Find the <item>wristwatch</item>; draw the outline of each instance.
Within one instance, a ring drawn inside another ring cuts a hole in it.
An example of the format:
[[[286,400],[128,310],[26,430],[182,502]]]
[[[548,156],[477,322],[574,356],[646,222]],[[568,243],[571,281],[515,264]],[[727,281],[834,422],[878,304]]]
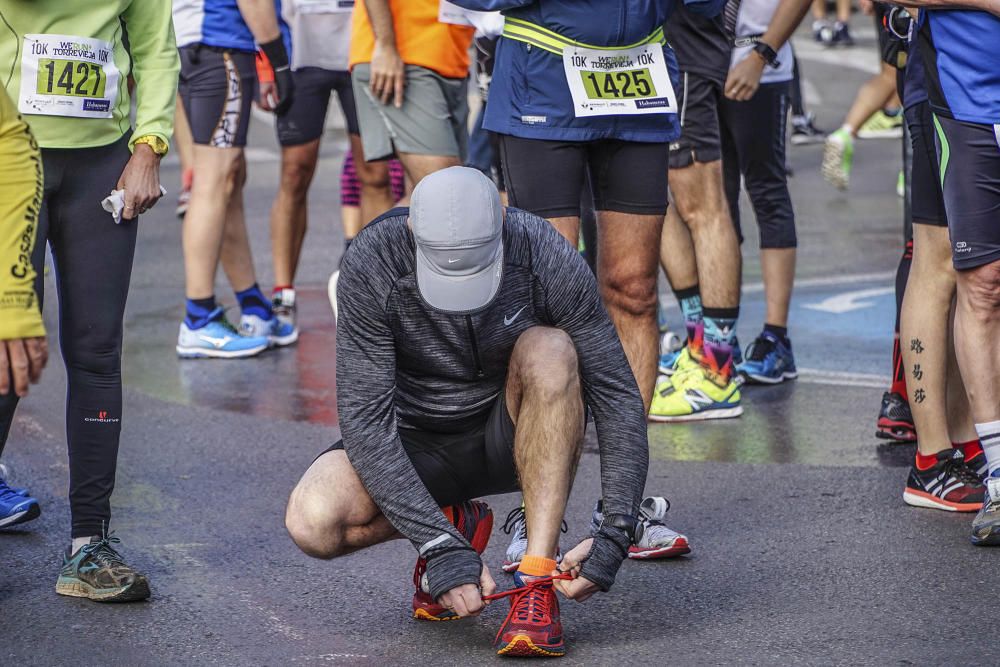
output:
[[[601,529],[606,526],[620,529],[626,532],[633,544],[640,542],[644,534],[644,524],[641,520],[634,516],[625,514],[605,514],[601,524]]]
[[[144,135],[136,139],[133,143],[136,144],[145,144],[150,146],[150,147],[157,155],[162,156],[168,152],[168,144],[158,136],[149,134],[151,135]]]
[[[757,52],[769,66],[776,68],[781,64],[777,57],[777,52],[769,45],[761,41],[757,41],[753,46],[753,50]]]

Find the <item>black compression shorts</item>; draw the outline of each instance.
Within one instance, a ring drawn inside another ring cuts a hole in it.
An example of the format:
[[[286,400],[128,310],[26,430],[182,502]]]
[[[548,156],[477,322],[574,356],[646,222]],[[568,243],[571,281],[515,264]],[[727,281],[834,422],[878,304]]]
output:
[[[719,112],[720,102],[723,98],[723,86],[716,81],[696,73],[683,72],[679,101],[679,121],[681,128],[681,137],[670,143],[669,168],[674,169],[687,167],[695,162],[706,163],[721,160],[721,142]]]
[[[912,170],[910,178],[911,202],[911,216],[913,223],[945,227],[947,223],[935,144],[933,116],[929,103],[925,101],[905,109],[905,116],[912,147]]]
[[[417,473],[439,506],[451,505],[482,496],[517,491],[519,487],[513,455],[515,427],[507,409],[505,395],[502,391],[497,398],[489,415],[482,424],[462,433],[440,433],[400,426],[399,431],[403,446]],[[323,452],[345,449],[342,439]]]
[[[643,215],[664,215],[667,207],[668,147],[666,143],[644,143],[609,139],[585,142],[539,140],[500,135],[500,149],[510,204],[545,218],[580,216],[581,193],[589,182],[593,190],[595,210]]]
[[[292,72],[295,88],[295,92],[291,106],[285,114],[277,117],[276,122],[278,141],[283,146],[292,146],[310,142],[321,137],[323,131],[331,94],[336,91],[345,117],[348,134],[359,135],[359,130],[354,95],[350,73],[346,71],[336,71],[313,67],[305,67]]]
[[[179,48],[181,64],[179,90],[195,144],[226,148],[245,146],[249,124],[251,108],[256,89],[255,55],[251,52],[231,51],[196,44]]]

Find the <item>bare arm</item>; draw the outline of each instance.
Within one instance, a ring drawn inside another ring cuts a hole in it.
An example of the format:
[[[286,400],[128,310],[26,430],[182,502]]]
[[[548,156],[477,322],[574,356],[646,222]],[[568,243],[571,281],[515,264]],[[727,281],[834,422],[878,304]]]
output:
[[[941,9],[968,9],[984,11],[1000,17],[1000,0],[894,0],[894,3],[908,8]]]
[[[397,51],[394,23],[388,0],[363,0],[375,39],[375,43],[370,66],[370,89],[373,95],[387,105],[391,100],[397,108],[402,106],[404,97],[405,77],[405,64]]]
[[[781,0],[766,31],[759,41],[777,51],[786,43],[800,23],[811,5],[812,0]],[[746,57],[732,68],[726,82],[725,94],[728,98],[740,101],[749,100],[756,92],[766,63],[761,55],[755,51],[751,51]]]
[[[237,0],[239,11],[258,44],[265,44],[279,38],[280,33],[274,0]]]

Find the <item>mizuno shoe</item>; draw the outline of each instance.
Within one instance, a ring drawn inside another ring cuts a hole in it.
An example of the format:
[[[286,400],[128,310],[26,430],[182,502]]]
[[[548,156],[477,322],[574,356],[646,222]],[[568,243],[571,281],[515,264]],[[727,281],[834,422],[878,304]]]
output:
[[[977,474],[965,464],[963,453],[953,448],[937,453],[937,463],[926,470],[919,470],[915,465],[911,468],[903,496],[904,502],[911,506],[959,512],[975,512],[983,505],[985,489]]]
[[[269,341],[269,345],[273,347],[280,347],[293,344],[298,340],[299,332],[296,326],[287,320],[279,318],[274,312],[268,321],[254,314],[242,314],[240,322],[240,333],[247,337],[265,337]]]
[[[631,545],[628,554],[628,558],[640,560],[663,559],[684,555],[691,551],[687,538],[665,526],[662,522],[670,506],[667,498],[650,496],[643,499],[638,510],[644,527],[641,539]],[[596,505],[592,516],[591,535],[596,534],[603,520],[602,505],[600,499]]]
[[[892,440],[899,442],[915,442],[917,437],[911,411],[906,398],[896,392],[884,392],[878,419],[876,437]]]
[[[559,605],[552,582],[548,581],[532,584],[530,578],[526,583],[519,572],[514,574],[516,585],[526,589],[511,595],[510,610],[495,640],[498,655],[513,657],[560,657],[566,652],[560,618]]]
[[[1000,545],[1000,478],[990,476],[986,481],[986,490],[982,506],[972,523],[972,535],[971,540],[973,544],[984,546],[995,546]]]
[[[111,533],[100,538],[95,537],[74,554],[67,553],[64,557],[64,563],[56,585],[56,593],[63,595],[86,598],[100,602],[122,602],[144,600],[151,596],[147,578],[127,565],[112,545],[121,542]]]
[[[468,501],[461,504],[443,508],[450,521],[455,525],[477,553],[482,554],[488,544],[493,524],[493,512],[486,503],[478,501]],[[413,616],[417,620],[438,621],[446,621],[459,618],[453,611],[440,605],[429,594],[426,583],[426,559],[418,558],[414,571],[413,580],[416,589],[412,600]]]
[[[798,376],[790,342],[787,346],[779,337],[769,331],[764,331],[748,348],[745,360],[736,366],[736,372],[752,383],[769,384],[776,384],[788,379],[794,379]]]
[[[829,135],[825,142],[823,158],[821,168],[821,173],[825,179],[840,190],[847,190],[853,161],[854,141],[850,133],[842,127]]]
[[[523,504],[509,513],[502,528],[505,533],[511,535],[511,541],[506,551],[502,569],[505,572],[511,573],[517,570],[527,550],[527,526],[525,518],[524,508]],[[567,533],[568,527],[564,520],[561,527],[561,533]],[[556,561],[561,562],[561,552],[557,550]]]
[[[738,383],[731,377],[725,386],[720,386],[709,377],[710,371],[698,365],[678,372],[658,384],[654,393],[649,415],[651,421],[664,422],[693,421],[736,417],[742,414],[741,395]]]
[[[0,476],[0,528],[5,528],[30,521],[40,516],[40,507],[38,501],[27,494],[25,490],[12,488]]]
[[[268,337],[247,336],[241,335],[226,319],[222,308],[217,308],[206,318],[208,322],[203,326],[193,329],[189,328],[186,322],[181,322],[176,349],[179,358],[242,358],[254,356],[267,349],[269,345]]]

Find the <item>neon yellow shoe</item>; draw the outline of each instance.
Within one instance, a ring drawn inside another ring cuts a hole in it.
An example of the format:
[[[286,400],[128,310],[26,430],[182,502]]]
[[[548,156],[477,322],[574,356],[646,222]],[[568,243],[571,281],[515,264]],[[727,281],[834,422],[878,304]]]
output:
[[[720,386],[710,378],[709,372],[692,360],[693,366],[677,372],[657,385],[653,398],[649,415],[649,420],[657,422],[672,422],[705,420],[737,417],[742,414],[741,395],[738,383],[731,377],[725,386]]]
[[[883,110],[879,110],[868,119],[859,129],[857,135],[861,139],[893,138],[901,138],[903,134],[903,115],[900,111],[894,114],[888,114]]]

